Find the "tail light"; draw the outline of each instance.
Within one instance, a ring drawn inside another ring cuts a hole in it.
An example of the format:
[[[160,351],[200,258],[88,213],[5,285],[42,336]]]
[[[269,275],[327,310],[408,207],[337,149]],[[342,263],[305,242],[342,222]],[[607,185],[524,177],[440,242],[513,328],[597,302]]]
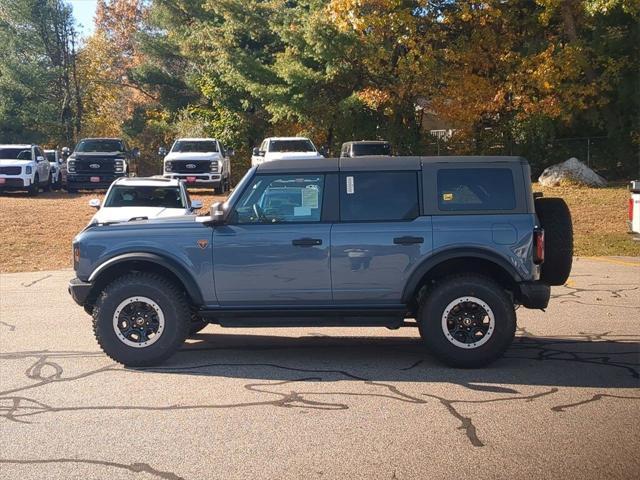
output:
[[[629,198],[628,203],[628,217],[629,221],[633,221],[633,216],[634,202],[633,198]]]
[[[544,262],[545,240],[544,229],[535,229],[533,238],[534,242],[534,264],[541,264]]]

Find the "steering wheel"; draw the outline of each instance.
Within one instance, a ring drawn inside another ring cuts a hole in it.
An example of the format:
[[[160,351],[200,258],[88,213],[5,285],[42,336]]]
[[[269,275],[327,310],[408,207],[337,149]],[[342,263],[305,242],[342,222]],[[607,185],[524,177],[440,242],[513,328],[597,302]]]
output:
[[[264,210],[257,203],[253,203],[253,210],[256,217],[259,221],[264,221],[266,218]]]

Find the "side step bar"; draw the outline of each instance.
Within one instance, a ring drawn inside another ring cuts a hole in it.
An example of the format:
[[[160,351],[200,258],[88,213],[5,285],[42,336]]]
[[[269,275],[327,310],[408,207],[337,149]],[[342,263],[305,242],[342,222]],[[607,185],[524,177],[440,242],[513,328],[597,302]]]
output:
[[[238,308],[225,307],[199,310],[198,315],[212,323],[219,324],[224,327],[300,327],[381,326],[389,328],[398,328],[403,324],[407,311],[406,306],[395,306],[376,308],[344,308],[318,307],[295,309],[284,307]]]

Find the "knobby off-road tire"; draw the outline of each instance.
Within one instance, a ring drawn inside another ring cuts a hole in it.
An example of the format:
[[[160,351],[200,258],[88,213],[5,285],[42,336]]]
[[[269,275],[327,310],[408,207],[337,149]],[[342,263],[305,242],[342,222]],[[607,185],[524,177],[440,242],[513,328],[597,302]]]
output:
[[[423,299],[416,318],[420,326],[419,330],[426,348],[437,358],[452,367],[477,368],[486,365],[502,356],[513,341],[516,328],[516,315],[512,300],[502,287],[491,279],[482,276],[469,274],[449,277],[438,282]]]
[[[93,311],[93,324],[94,334],[103,351],[115,361],[131,367],[157,365],[172,355],[183,343],[188,336],[191,325],[191,315],[185,294],[174,283],[159,275],[150,273],[131,273],[117,279],[108,285],[99,296]],[[151,338],[145,333],[136,336],[136,332],[127,334],[126,328],[147,317],[147,312],[158,333]]]
[[[556,286],[565,284],[571,273],[573,253],[573,234],[571,214],[567,205],[562,198],[543,198],[536,199],[535,204],[536,212],[545,233],[545,259],[541,269],[541,280],[547,284]]]

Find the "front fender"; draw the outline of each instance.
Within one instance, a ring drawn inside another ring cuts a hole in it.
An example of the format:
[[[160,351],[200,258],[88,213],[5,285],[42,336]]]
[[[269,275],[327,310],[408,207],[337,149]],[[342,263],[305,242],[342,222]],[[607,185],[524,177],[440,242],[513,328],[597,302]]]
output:
[[[132,252],[114,256],[103,262],[93,270],[88,279],[89,283],[96,283],[103,274],[113,266],[127,262],[143,262],[155,264],[168,270],[178,278],[195,304],[200,305],[204,304],[203,294],[198,284],[189,272],[187,268],[172,258],[149,252]]]

